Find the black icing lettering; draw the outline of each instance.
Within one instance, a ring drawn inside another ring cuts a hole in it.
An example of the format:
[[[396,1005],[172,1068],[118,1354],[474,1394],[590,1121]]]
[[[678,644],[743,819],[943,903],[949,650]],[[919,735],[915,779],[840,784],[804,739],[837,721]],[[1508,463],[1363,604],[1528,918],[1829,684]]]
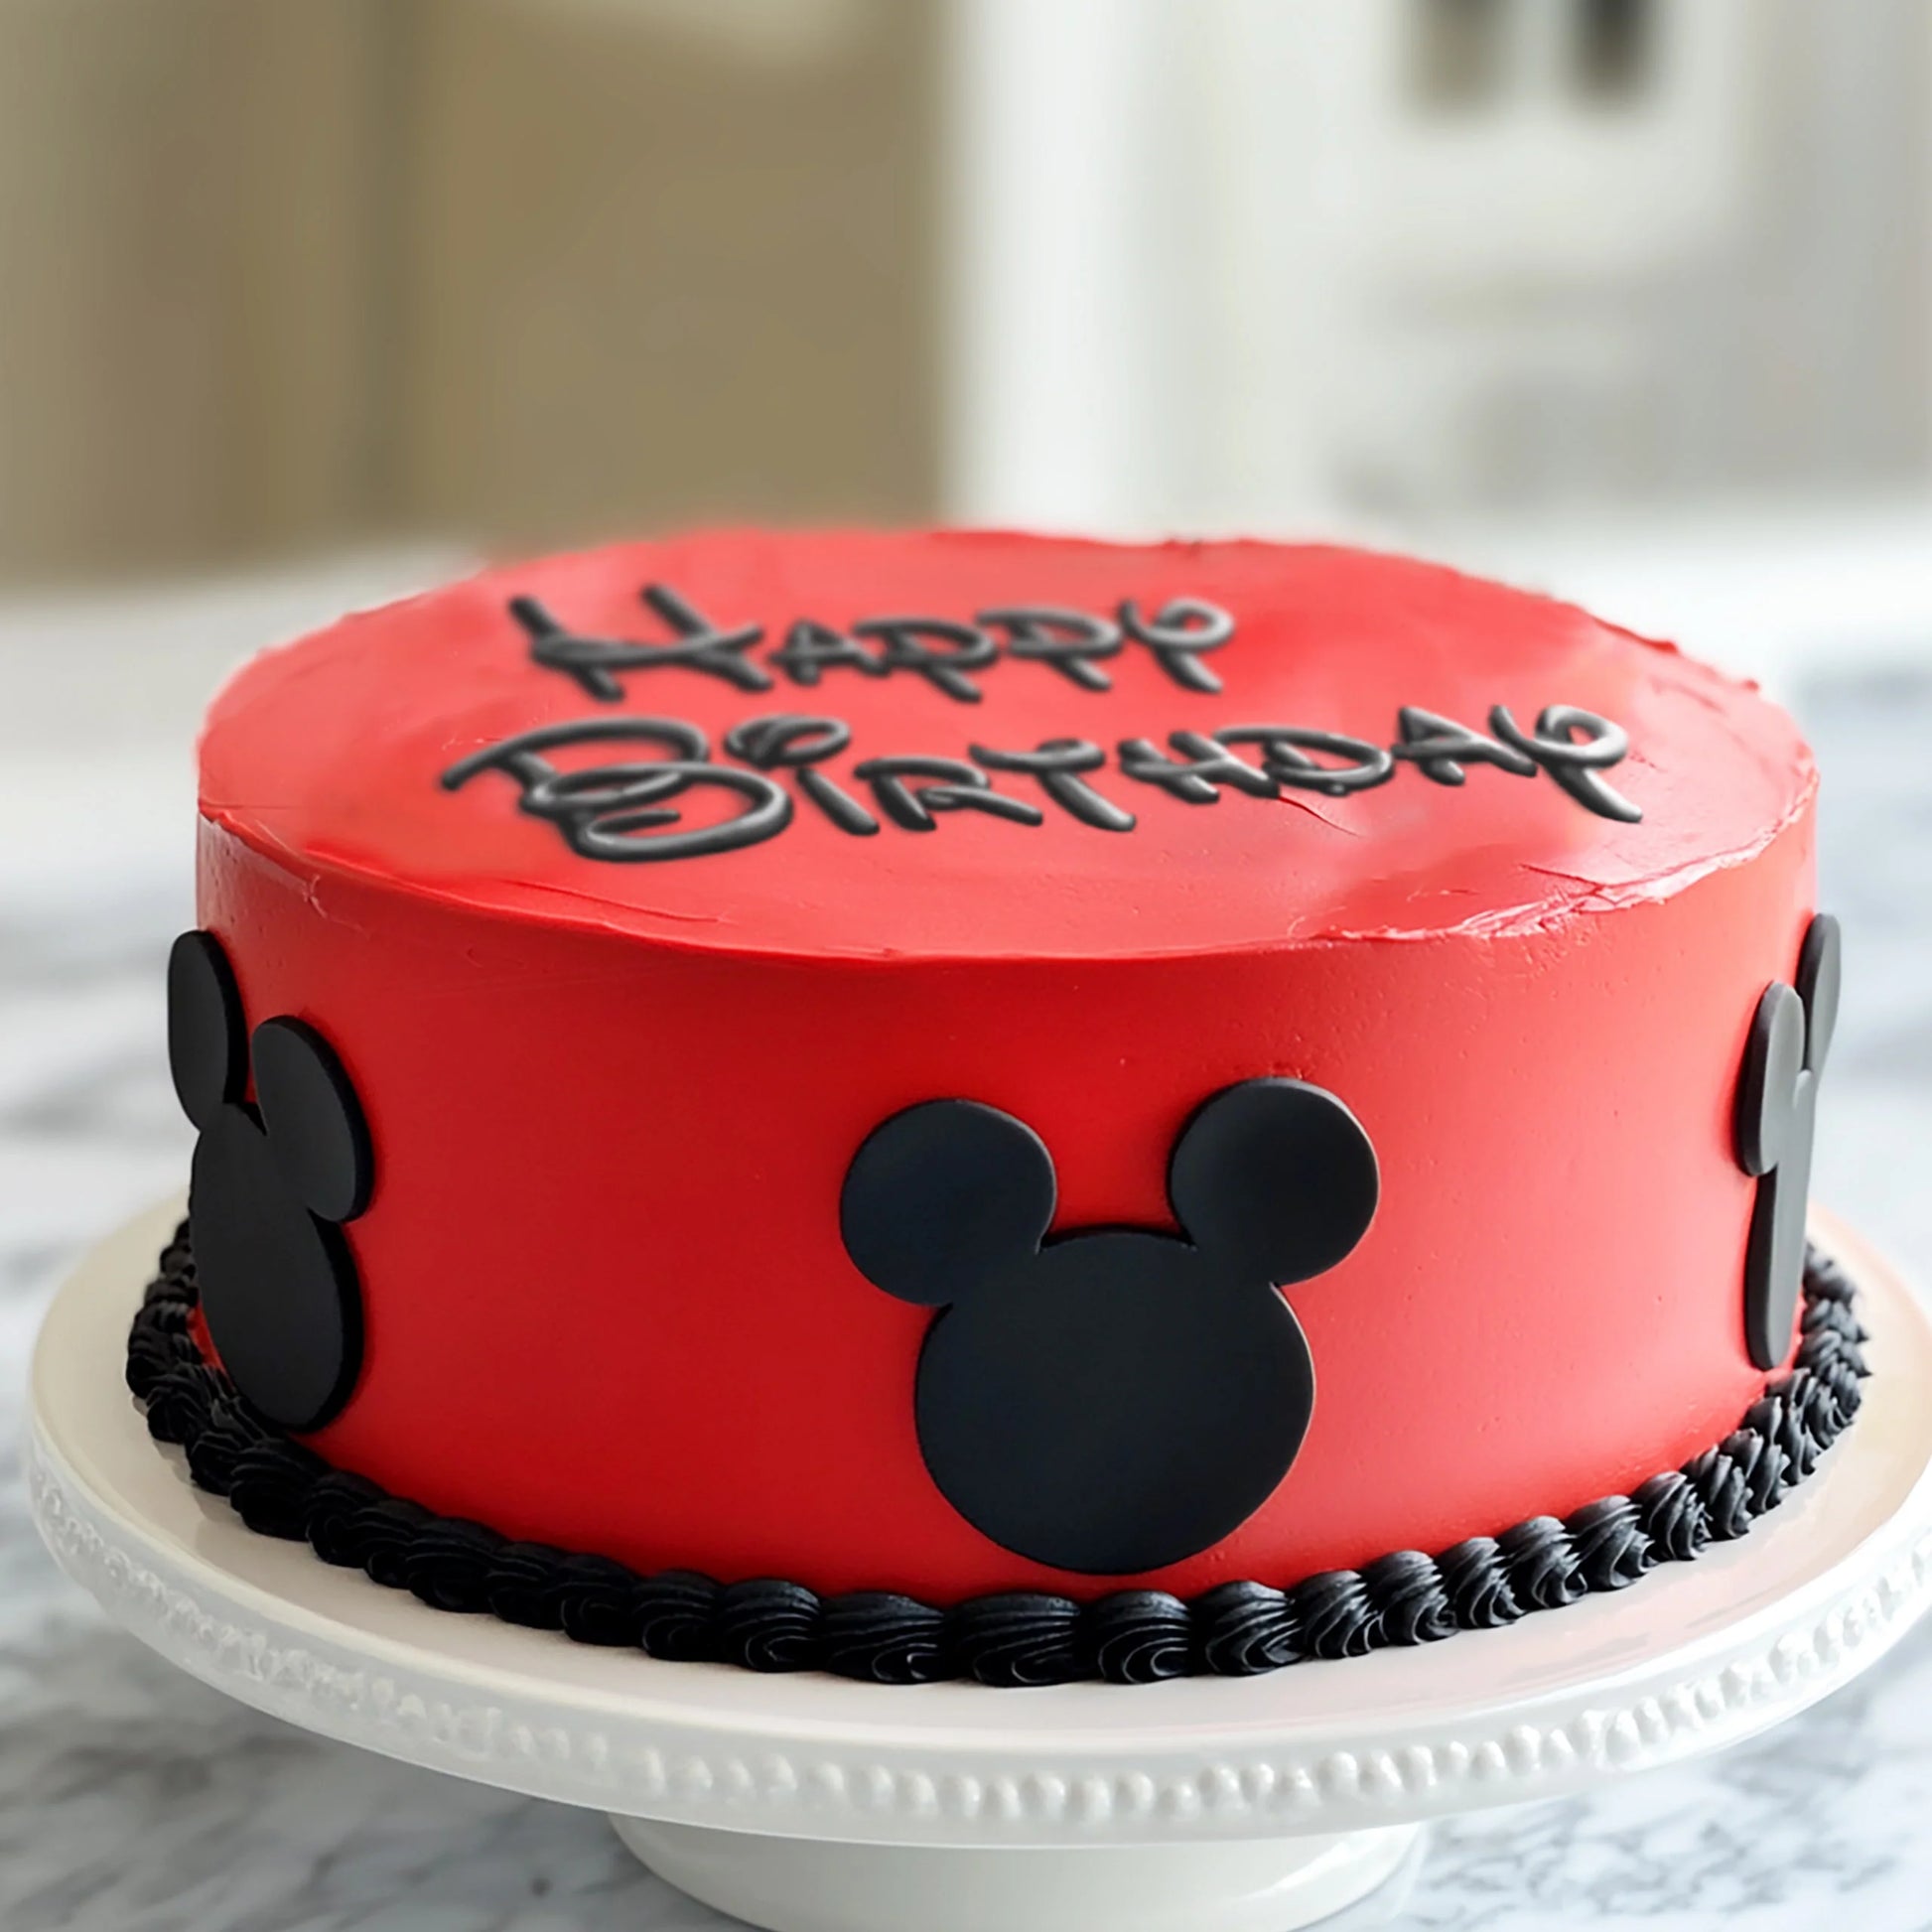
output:
[[[1217,673],[1200,659],[1203,653],[1219,648],[1232,638],[1236,626],[1229,613],[1199,598],[1177,598],[1167,602],[1153,618],[1145,617],[1136,601],[1124,600],[1119,607],[1120,623],[1128,636],[1150,648],[1163,669],[1183,689],[1212,694],[1223,689]]]
[[[524,595],[510,600],[509,612],[529,637],[532,660],[575,678],[588,695],[602,702],[618,702],[624,693],[616,672],[681,666],[715,675],[750,693],[771,689],[770,674],[743,654],[762,638],[761,626],[749,625],[730,630],[720,629],[669,587],[651,583],[640,592],[641,601],[677,635],[677,642],[657,644],[585,635],[567,630],[538,599]]]
[[[1622,760],[1630,748],[1627,731],[1596,714],[1570,705],[1549,706],[1540,713],[1534,734],[1522,731],[1506,706],[1498,704],[1490,712],[1491,729],[1498,737],[1534,760],[1573,798],[1600,816],[1624,822],[1640,822],[1641,809],[1608,785],[1597,772]]]
[[[1069,608],[1040,606],[1014,606],[980,612],[977,621],[981,626],[1004,628],[1008,633],[1007,652],[1010,657],[1046,663],[1083,689],[1100,693],[1111,689],[1111,679],[1095,660],[1115,656],[1123,646],[1120,626],[1103,618]]]
[[[781,713],[733,725],[725,749],[752,771],[712,761],[704,733],[675,720],[627,719],[528,731],[459,762],[442,779],[453,790],[483,769],[499,769],[519,785],[521,810],[553,821],[572,848],[595,859],[631,860],[684,857],[734,849],[774,835],[788,823],[796,792],[850,837],[876,835],[885,816],[906,830],[931,831],[943,810],[974,810],[1030,826],[1044,822],[1038,806],[994,790],[987,771],[1024,773],[1059,808],[1096,830],[1133,831],[1138,818],[1087,780],[1107,763],[1101,747],[1080,737],[1047,738],[1029,750],[972,745],[973,761],[937,756],[879,756],[863,761],[853,775],[872,787],[878,817],[823,766],[851,747],[852,730],[841,720]],[[1312,726],[1262,723],[1169,732],[1165,749],[1147,736],[1117,740],[1121,775],[1191,804],[1213,804],[1227,788],[1269,800],[1299,789],[1340,798],[1388,784],[1404,761],[1441,786],[1463,786],[1470,763],[1529,778],[1542,771],[1592,814],[1632,823],[1643,814],[1602,775],[1629,754],[1628,734],[1614,722],[1573,705],[1546,706],[1531,732],[1499,703],[1488,710],[1489,733],[1415,705],[1401,707],[1394,745]],[[1204,659],[1235,635],[1233,616],[1201,598],[1172,597],[1150,615],[1134,598],[1120,601],[1116,620],[1067,606],[1014,603],[988,606],[971,622],[916,614],[864,619],[841,629],[809,618],[794,620],[768,661],[796,684],[814,687],[830,668],[877,679],[907,670],[961,704],[982,700],[976,674],[1006,655],[1043,663],[1085,692],[1112,691],[1109,661],[1131,640],[1145,648],[1183,691],[1218,693],[1222,681]],[[665,644],[572,633],[533,596],[510,600],[534,661],[573,677],[601,703],[622,698],[622,671],[678,664],[759,692],[772,688],[772,673],[745,655],[763,633],[758,624],[725,631],[668,586],[648,584],[640,596],[675,636]],[[656,757],[578,769],[557,769],[544,751],[600,738],[651,740]],[[744,806],[720,826],[687,826],[672,801],[703,787],[733,791]],[[767,774],[793,772],[789,790]]]
[[[826,774],[813,767],[820,761],[846,751],[851,741],[851,730],[843,721],[830,718],[780,714],[742,722],[729,731],[724,746],[729,754],[762,770],[785,768],[795,770],[799,787],[839,829],[855,836],[870,836],[880,831],[879,821]]]
[[[572,675],[589,696],[602,702],[618,702],[623,692],[611,667],[613,659],[625,664],[633,648],[619,641],[569,633],[536,597],[518,596],[508,602],[508,613],[524,629],[529,639],[529,653],[534,663]]]
[[[1120,742],[1120,766],[1125,776],[1161,786],[1190,805],[1215,803],[1224,784],[1261,798],[1279,798],[1276,780],[1212,739],[1190,730],[1171,733],[1169,743],[1182,758],[1173,759],[1143,737]]]
[[[1418,706],[1403,706],[1399,713],[1401,742],[1391,749],[1393,757],[1416,763],[1426,776],[1445,785],[1460,786],[1465,781],[1465,764],[1485,762],[1513,775],[1534,776],[1538,767],[1534,759],[1521,751]]]
[[[876,758],[854,766],[854,775],[871,784],[881,811],[905,830],[924,832],[935,830],[934,812],[973,808],[1029,827],[1043,824],[1043,813],[1036,807],[992,791],[986,774],[964,759],[912,756]]]
[[[619,862],[638,862],[713,855],[759,843],[781,831],[791,818],[791,801],[781,786],[759,775],[702,761],[666,761],[661,768],[679,779],[678,791],[710,785],[736,792],[750,801],[750,809],[733,819],[713,825],[660,833],[658,828],[678,825],[678,812],[662,806],[620,810],[603,803],[586,813],[574,809],[568,800],[541,813],[556,820],[575,850],[588,857]],[[571,778],[593,782],[599,773],[570,774]]]
[[[1079,774],[1104,767],[1106,752],[1089,742],[1071,739],[1056,739],[1044,742],[1034,752],[1012,752],[976,745],[971,748],[973,759],[989,770],[1023,772],[1036,777],[1044,794],[1081,822],[1112,833],[1133,831],[1137,818],[1098,792]]]
[[[1263,769],[1278,784],[1339,796],[1385,784],[1394,776],[1395,759],[1388,750],[1355,737],[1316,729],[1288,726],[1234,726],[1213,733],[1214,739],[1222,745],[1251,744],[1261,749]],[[1313,752],[1346,761],[1337,765],[1317,764]]]
[[[816,621],[800,620],[790,626],[782,643],[770,654],[769,662],[782,669],[795,684],[815,687],[825,669],[846,668],[874,678],[887,675],[890,667],[885,658],[864,648],[854,637]]]
[[[710,762],[705,733],[683,721],[655,718],[610,718],[543,727],[513,737],[458,762],[442,774],[443,788],[454,791],[484,770],[500,770],[518,783],[520,810],[553,822],[572,849],[587,858],[617,862],[646,862],[723,853],[759,843],[783,830],[793,812],[789,793],[770,777]],[[667,759],[559,770],[543,754],[573,744],[631,741],[661,744],[673,754]],[[679,814],[667,801],[706,786],[732,791],[749,801],[748,810],[718,824],[678,829]]]
[[[977,704],[983,695],[966,672],[994,664],[999,651],[993,638],[977,625],[929,617],[892,617],[864,621],[853,627],[856,635],[879,638],[884,645],[883,668],[888,671],[904,669],[918,673],[955,701]]]
[[[850,746],[851,728],[840,719],[789,714],[776,714],[743,721],[732,727],[724,741],[727,753],[761,769],[805,766],[839,755]]]

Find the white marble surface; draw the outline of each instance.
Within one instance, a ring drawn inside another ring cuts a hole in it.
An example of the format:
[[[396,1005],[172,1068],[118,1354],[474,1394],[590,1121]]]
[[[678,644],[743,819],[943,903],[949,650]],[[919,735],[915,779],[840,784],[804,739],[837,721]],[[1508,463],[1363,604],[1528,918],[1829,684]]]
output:
[[[162,805],[182,752],[130,728],[131,753],[94,766],[44,741],[70,782],[57,810],[41,801],[36,850],[0,843],[0,1928],[28,1932],[594,1932],[724,1924],[636,1867],[598,1817],[503,1796],[323,1742],[238,1707],[167,1668],[120,1634],[53,1569],[28,1526],[17,1476],[19,1394],[36,1317],[64,1264],[101,1230],[181,1178],[190,1142],[169,1095],[161,1048],[160,960],[188,913],[187,827]],[[1782,1730],[1704,1765],[1629,1780],[1597,1795],[1441,1827],[1397,1924],[1446,1932],[1545,1932],[1582,1923],[1664,1932],[1812,1932],[1828,1923],[1877,1932],[1932,1930],[1932,1634],[1930,1623],[1866,1679]],[[1917,747],[1932,724],[1932,675],[1818,688],[1804,708],[1828,777],[1824,895],[1849,923],[1847,1004],[1826,1097],[1819,1192],[1924,1276],[1932,1259],[1932,1195],[1921,1179],[1932,1139],[1932,773]],[[27,823],[19,766],[0,776],[1,824]]]

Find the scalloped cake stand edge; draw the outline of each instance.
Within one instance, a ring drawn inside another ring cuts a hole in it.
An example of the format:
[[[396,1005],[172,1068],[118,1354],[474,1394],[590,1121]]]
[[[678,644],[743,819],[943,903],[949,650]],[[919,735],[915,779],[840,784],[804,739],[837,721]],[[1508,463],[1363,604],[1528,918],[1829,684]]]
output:
[[[611,1813],[622,1839],[673,1885],[777,1932],[1285,1932],[1350,1907],[1407,1867],[1426,1819],[1544,1796],[1735,1742],[1797,1713],[1877,1660],[1932,1600],[1932,1321],[1896,1273],[1841,1222],[1816,1213],[1813,1235],[1854,1273],[1872,1341],[1864,1413],[1808,1483],[1743,1539],[1620,1593],[1437,1647],[1289,1670],[1267,1679],[1009,1692],[955,1684],[904,1690],[655,1662],[434,1610],[244,1529],[153,1444],[119,1377],[124,1325],[181,1203],[172,1199],[109,1237],[77,1266],[51,1308],[34,1361],[27,1465],[33,1515],[61,1566],[140,1639],[217,1690],[322,1734],[446,1772]]]

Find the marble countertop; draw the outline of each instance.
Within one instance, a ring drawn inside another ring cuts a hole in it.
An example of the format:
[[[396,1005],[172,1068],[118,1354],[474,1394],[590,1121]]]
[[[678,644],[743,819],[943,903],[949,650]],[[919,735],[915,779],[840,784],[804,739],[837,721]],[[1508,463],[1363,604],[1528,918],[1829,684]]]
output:
[[[167,942],[188,919],[188,835],[179,765],[150,746],[69,779],[32,844],[0,845],[0,1926],[14,1932],[591,1932],[726,1924],[636,1866],[600,1818],[473,1787],[323,1741],[233,1704],[152,1658],[56,1572],[30,1527],[18,1477],[20,1392],[38,1316],[63,1269],[88,1241],[183,1178],[190,1145],[163,1067],[161,966]],[[1932,1911],[1932,1621],[1866,1677],[1790,1725],[1706,1763],[1625,1780],[1588,1796],[1440,1826],[1395,1925],[1445,1932],[1543,1932],[1580,1923],[1663,1932],[1809,1932],[1834,1921],[1866,1932],[1929,1932]],[[1920,748],[1932,723],[1932,671],[1818,686],[1801,707],[1827,773],[1823,897],[1848,924],[1847,998],[1823,1114],[1817,1191],[1922,1277],[1932,1271],[1932,1193],[1920,1179],[1932,1130],[1932,781]],[[32,824],[29,801],[3,799],[8,825]]]

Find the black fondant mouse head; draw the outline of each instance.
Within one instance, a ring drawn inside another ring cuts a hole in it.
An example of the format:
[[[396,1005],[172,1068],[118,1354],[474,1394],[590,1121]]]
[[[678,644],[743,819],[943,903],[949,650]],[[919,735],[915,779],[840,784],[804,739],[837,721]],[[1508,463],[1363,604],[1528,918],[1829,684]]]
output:
[[[1188,1122],[1171,1152],[1168,1197],[1182,1234],[1100,1226],[1045,1240],[1057,1199],[1052,1158],[1021,1121],[979,1102],[943,1099],[893,1116],[860,1147],[843,1185],[842,1232],[850,1257],[872,1283],[902,1300],[943,1310],[929,1326],[914,1381],[915,1420],[924,1463],[951,1505],[991,1539],[1018,1555],[1077,1573],[1131,1575],[1178,1562],[1220,1542],[1274,1492],[1298,1452],[1312,1410],[1314,1374],[1305,1334],[1277,1287],[1311,1279],[1342,1261],[1367,1230],[1378,1198],[1378,1166],[1366,1132],[1332,1093],[1290,1078],[1248,1080],[1213,1095]]]
[[[1828,1056],[1839,1005],[1841,940],[1838,920],[1822,913],[1811,920],[1801,948],[1796,987],[1775,981],[1762,994],[1752,1022],[1737,1094],[1736,1155],[1740,1168],[1759,1178],[1746,1252],[1745,1320],[1747,1347],[1755,1367],[1774,1369],[1789,1352],[1804,1264],[1806,1214],[1813,1153],[1819,1081]]]
[[[233,972],[217,939],[196,930],[176,940],[168,970],[170,1063],[177,1095],[200,1134],[192,1169],[190,1219],[202,1312],[223,1367],[242,1395],[269,1420],[294,1431],[318,1428],[338,1413],[353,1388],[362,1353],[361,1301],[353,1261],[341,1227],[366,1207],[374,1177],[369,1138],[356,1094],[335,1052],[314,1029],[292,1017],[269,1018],[249,1036]],[[255,1103],[246,1100],[252,1058]]]

